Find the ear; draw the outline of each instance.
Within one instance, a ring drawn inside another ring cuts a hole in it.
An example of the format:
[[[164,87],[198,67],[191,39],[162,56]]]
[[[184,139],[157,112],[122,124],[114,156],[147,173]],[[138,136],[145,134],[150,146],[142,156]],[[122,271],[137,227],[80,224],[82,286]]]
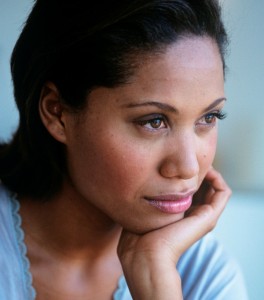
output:
[[[64,121],[65,107],[62,102],[60,94],[56,86],[51,82],[46,82],[41,91],[40,99],[39,104],[39,111],[40,117],[44,125],[50,134],[58,141],[64,143],[66,142],[65,127]]]

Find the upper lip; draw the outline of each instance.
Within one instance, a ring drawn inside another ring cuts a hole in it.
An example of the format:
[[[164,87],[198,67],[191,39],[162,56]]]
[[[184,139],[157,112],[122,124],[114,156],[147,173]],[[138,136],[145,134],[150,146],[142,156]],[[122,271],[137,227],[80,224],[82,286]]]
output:
[[[149,196],[143,197],[147,200],[162,201],[178,201],[182,199],[186,198],[193,195],[196,191],[194,190],[186,192],[182,193],[179,193],[163,194],[153,196]]]

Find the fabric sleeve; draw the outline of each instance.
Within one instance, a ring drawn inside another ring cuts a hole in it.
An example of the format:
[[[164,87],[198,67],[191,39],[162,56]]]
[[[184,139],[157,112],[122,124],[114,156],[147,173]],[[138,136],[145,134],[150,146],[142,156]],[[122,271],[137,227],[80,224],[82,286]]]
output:
[[[243,277],[240,269],[236,261],[227,255],[220,244],[213,238],[211,234],[208,234],[185,252],[179,261],[177,268],[181,276],[184,300],[233,300],[237,299],[242,300],[247,300],[248,298]]]

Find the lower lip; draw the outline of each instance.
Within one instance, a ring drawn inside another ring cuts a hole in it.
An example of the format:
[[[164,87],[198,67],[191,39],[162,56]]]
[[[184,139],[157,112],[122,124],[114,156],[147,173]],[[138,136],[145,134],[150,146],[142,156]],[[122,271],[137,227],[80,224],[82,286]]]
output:
[[[149,204],[155,207],[161,211],[166,213],[175,214],[182,213],[188,210],[190,207],[192,203],[192,196],[188,196],[188,197],[180,199],[176,201],[172,200],[154,200],[148,199]]]

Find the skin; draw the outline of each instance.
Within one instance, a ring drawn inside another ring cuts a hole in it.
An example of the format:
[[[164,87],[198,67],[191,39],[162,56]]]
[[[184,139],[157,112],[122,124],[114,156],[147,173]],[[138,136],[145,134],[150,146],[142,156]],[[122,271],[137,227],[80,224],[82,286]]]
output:
[[[40,299],[76,299],[84,297],[96,299],[111,299],[120,275],[124,273],[134,299],[182,299],[181,282],[175,266],[180,256],[188,247],[213,228],[230,195],[230,190],[221,176],[212,167],[217,141],[217,120],[216,116],[225,104],[223,68],[217,45],[208,37],[187,37],[168,47],[164,53],[146,56],[126,85],[113,88],[96,88],[88,97],[88,105],[78,116],[65,107],[60,100],[59,92],[50,81],[43,87],[40,104],[40,113],[43,123],[52,136],[65,145],[68,173],[61,192],[45,203],[22,198],[21,211],[26,238],[34,285]],[[148,199],[165,195],[191,198],[203,181],[203,185],[193,198],[193,205],[188,212],[163,212]],[[160,280],[160,273],[166,274],[166,280]],[[51,271],[55,280],[50,280]]]

